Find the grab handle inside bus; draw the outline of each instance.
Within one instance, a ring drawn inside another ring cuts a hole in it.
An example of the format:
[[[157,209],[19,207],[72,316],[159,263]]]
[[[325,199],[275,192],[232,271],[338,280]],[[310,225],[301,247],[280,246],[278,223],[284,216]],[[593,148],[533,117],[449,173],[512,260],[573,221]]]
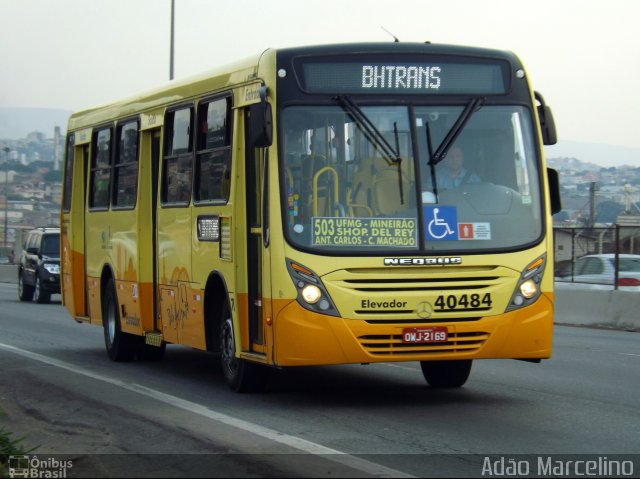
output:
[[[260,102],[249,107],[249,130],[251,144],[256,148],[265,148],[271,146],[273,135],[273,128],[272,109],[270,104],[266,99],[266,87],[260,87]]]

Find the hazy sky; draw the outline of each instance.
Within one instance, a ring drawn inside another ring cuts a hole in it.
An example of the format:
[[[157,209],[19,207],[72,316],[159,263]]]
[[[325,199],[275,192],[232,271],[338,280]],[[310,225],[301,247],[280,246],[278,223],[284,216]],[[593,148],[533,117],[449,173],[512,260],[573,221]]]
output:
[[[176,0],[176,79],[271,48],[320,43],[393,41],[382,26],[404,41],[425,41],[480,46],[514,51],[524,61],[535,89],[541,92],[553,110],[561,139],[619,145],[640,148],[640,65],[640,0],[321,0]],[[0,107],[40,107],[76,110],[120,98],[164,83],[169,75],[170,0],[0,0]]]

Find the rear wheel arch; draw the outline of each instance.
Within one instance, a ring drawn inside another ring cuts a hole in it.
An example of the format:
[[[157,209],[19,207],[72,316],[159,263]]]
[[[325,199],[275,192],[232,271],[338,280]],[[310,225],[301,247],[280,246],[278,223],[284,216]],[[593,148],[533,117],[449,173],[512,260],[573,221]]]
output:
[[[114,280],[113,281],[115,287],[115,277],[111,268],[109,264],[103,266],[101,276],[100,282],[100,286],[101,302],[103,301],[105,295],[106,289],[108,285],[110,280]],[[117,290],[116,293],[117,295]]]
[[[220,352],[220,344],[219,340],[220,334],[220,329],[225,319],[225,308],[231,308],[227,285],[222,274],[218,271],[214,271],[208,277],[204,292],[204,308],[205,334],[207,351],[216,353]]]

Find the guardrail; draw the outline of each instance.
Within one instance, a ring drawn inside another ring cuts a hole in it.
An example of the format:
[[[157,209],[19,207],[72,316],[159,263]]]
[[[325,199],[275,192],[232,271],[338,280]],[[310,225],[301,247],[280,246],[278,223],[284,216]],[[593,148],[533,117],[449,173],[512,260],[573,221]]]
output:
[[[555,319],[557,323],[640,331],[640,318],[637,313],[638,298],[640,300],[640,292],[616,291],[611,287],[603,286],[585,286],[574,284],[556,283],[555,298]],[[17,283],[17,265],[0,265],[0,283]]]
[[[637,313],[640,292],[615,290],[608,286],[598,286],[602,289],[592,289],[597,286],[592,285],[570,284],[555,282],[555,302],[554,306],[556,323],[616,329],[631,331],[640,331],[640,318]]]
[[[18,280],[17,274],[18,268],[16,264],[0,264],[0,282],[9,283],[17,283],[17,278]]]

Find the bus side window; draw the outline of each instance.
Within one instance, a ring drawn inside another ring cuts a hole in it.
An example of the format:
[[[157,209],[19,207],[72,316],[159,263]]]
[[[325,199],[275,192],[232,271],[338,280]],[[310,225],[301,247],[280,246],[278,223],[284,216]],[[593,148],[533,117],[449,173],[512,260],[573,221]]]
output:
[[[117,207],[134,207],[137,193],[138,175],[138,121],[132,121],[119,126],[117,130],[118,134],[115,163],[114,168],[114,186],[113,205]]]
[[[62,210],[68,213],[71,209],[72,195],[74,167],[74,151],[75,135],[71,132],[67,137],[66,144],[67,142],[64,164],[63,191]]]
[[[111,178],[112,130],[110,127],[99,130],[94,134],[92,151],[90,189],[89,202],[89,207],[99,209],[108,208],[109,204],[109,195]]]
[[[165,134],[164,163],[161,194],[161,203],[166,204],[189,204],[191,193],[193,162],[192,154],[193,110],[192,106],[168,112],[165,122],[166,130]]]
[[[195,181],[194,198],[195,202],[206,201],[228,201],[230,189],[231,149],[231,96],[201,103],[198,108],[198,126],[195,171]]]

